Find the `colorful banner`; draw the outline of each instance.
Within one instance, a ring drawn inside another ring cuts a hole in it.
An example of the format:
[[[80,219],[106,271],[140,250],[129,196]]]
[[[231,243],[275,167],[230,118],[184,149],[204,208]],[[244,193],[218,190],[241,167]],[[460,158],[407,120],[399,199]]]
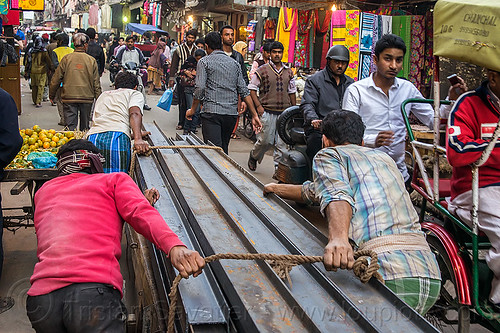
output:
[[[44,4],[44,0],[19,0],[19,8],[23,10],[34,11],[42,11],[45,9]]]

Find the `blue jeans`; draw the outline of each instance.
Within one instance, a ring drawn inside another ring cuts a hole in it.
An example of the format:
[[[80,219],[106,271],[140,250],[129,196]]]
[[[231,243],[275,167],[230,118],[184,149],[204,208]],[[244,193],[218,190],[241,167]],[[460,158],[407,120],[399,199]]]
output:
[[[184,123],[184,130],[186,131],[190,131],[192,132],[196,130],[196,126],[199,124],[200,120],[200,107],[199,105],[195,112],[195,114],[192,118],[192,120],[190,120],[186,119]],[[185,90],[185,94],[186,104],[187,109],[190,109],[193,103],[194,98],[193,93],[188,90]]]

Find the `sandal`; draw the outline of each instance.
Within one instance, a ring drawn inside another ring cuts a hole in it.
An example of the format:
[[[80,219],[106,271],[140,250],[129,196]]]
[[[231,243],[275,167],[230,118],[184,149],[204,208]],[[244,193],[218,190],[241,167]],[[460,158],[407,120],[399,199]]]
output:
[[[238,136],[238,135],[234,133],[232,134],[231,135],[231,139],[240,139],[242,138]]]
[[[249,156],[248,163],[248,167],[251,171],[255,171],[257,167],[257,160],[255,159],[251,156]]]
[[[11,297],[0,297],[0,313],[2,313],[8,310],[14,306],[14,299]]]

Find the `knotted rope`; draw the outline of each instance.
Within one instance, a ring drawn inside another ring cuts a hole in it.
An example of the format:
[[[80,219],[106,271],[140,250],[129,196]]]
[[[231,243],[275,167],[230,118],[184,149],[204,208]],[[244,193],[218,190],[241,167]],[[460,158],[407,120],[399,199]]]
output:
[[[223,150],[222,148],[217,146],[203,145],[168,145],[166,146],[150,146],[150,150],[145,153],[146,156],[150,156],[152,154],[152,150],[155,149],[194,149],[192,148],[200,149],[204,149]],[[135,169],[135,165],[137,160],[137,154],[138,154],[136,150],[133,150],[129,172],[129,176],[133,177],[133,173]]]
[[[267,260],[273,269],[280,278],[286,279],[291,282],[289,273],[294,266],[304,264],[323,262],[323,256],[289,255],[265,254],[254,254],[248,253],[244,254],[230,253],[223,253],[209,256],[204,258],[206,264],[221,259],[250,260]],[[354,253],[355,262],[353,268],[354,274],[360,278],[361,282],[365,283],[369,281],[371,277],[374,277],[383,283],[385,283],[381,275],[378,271],[379,267],[377,253],[370,250],[362,250]],[[182,279],[181,275],[177,275],[174,280],[169,295],[170,302],[169,309],[167,333],[175,333],[175,314],[179,296],[178,291],[178,285]],[[368,264],[368,258],[372,259]]]

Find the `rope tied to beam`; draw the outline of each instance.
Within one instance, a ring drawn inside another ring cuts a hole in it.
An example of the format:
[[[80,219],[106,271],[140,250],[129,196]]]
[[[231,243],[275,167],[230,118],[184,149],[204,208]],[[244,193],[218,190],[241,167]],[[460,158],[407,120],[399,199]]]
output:
[[[241,254],[235,253],[222,253],[209,256],[204,258],[206,264],[214,261],[223,259],[246,260],[266,260],[281,279],[287,279],[291,285],[291,280],[289,274],[292,268],[297,265],[308,264],[323,262],[323,256],[287,255],[283,255],[259,253],[256,254],[252,253]],[[366,283],[373,277],[384,283],[382,276],[378,271],[380,267],[378,263],[378,257],[376,252],[369,250],[363,250],[354,252],[355,263],[354,261],[353,273],[359,278],[361,282]],[[167,333],[175,333],[175,319],[177,304],[179,300],[178,285],[182,279],[181,275],[177,275],[173,281],[169,295],[170,302],[169,307]]]
[[[222,151],[223,149],[221,147],[208,145],[165,145],[161,146],[150,146],[150,150],[148,151],[143,155],[148,156],[152,155],[153,149],[207,149],[218,150]],[[138,154],[136,150],[134,150],[132,154],[129,172],[129,176],[133,177],[133,172],[134,172],[137,159],[137,154]]]

